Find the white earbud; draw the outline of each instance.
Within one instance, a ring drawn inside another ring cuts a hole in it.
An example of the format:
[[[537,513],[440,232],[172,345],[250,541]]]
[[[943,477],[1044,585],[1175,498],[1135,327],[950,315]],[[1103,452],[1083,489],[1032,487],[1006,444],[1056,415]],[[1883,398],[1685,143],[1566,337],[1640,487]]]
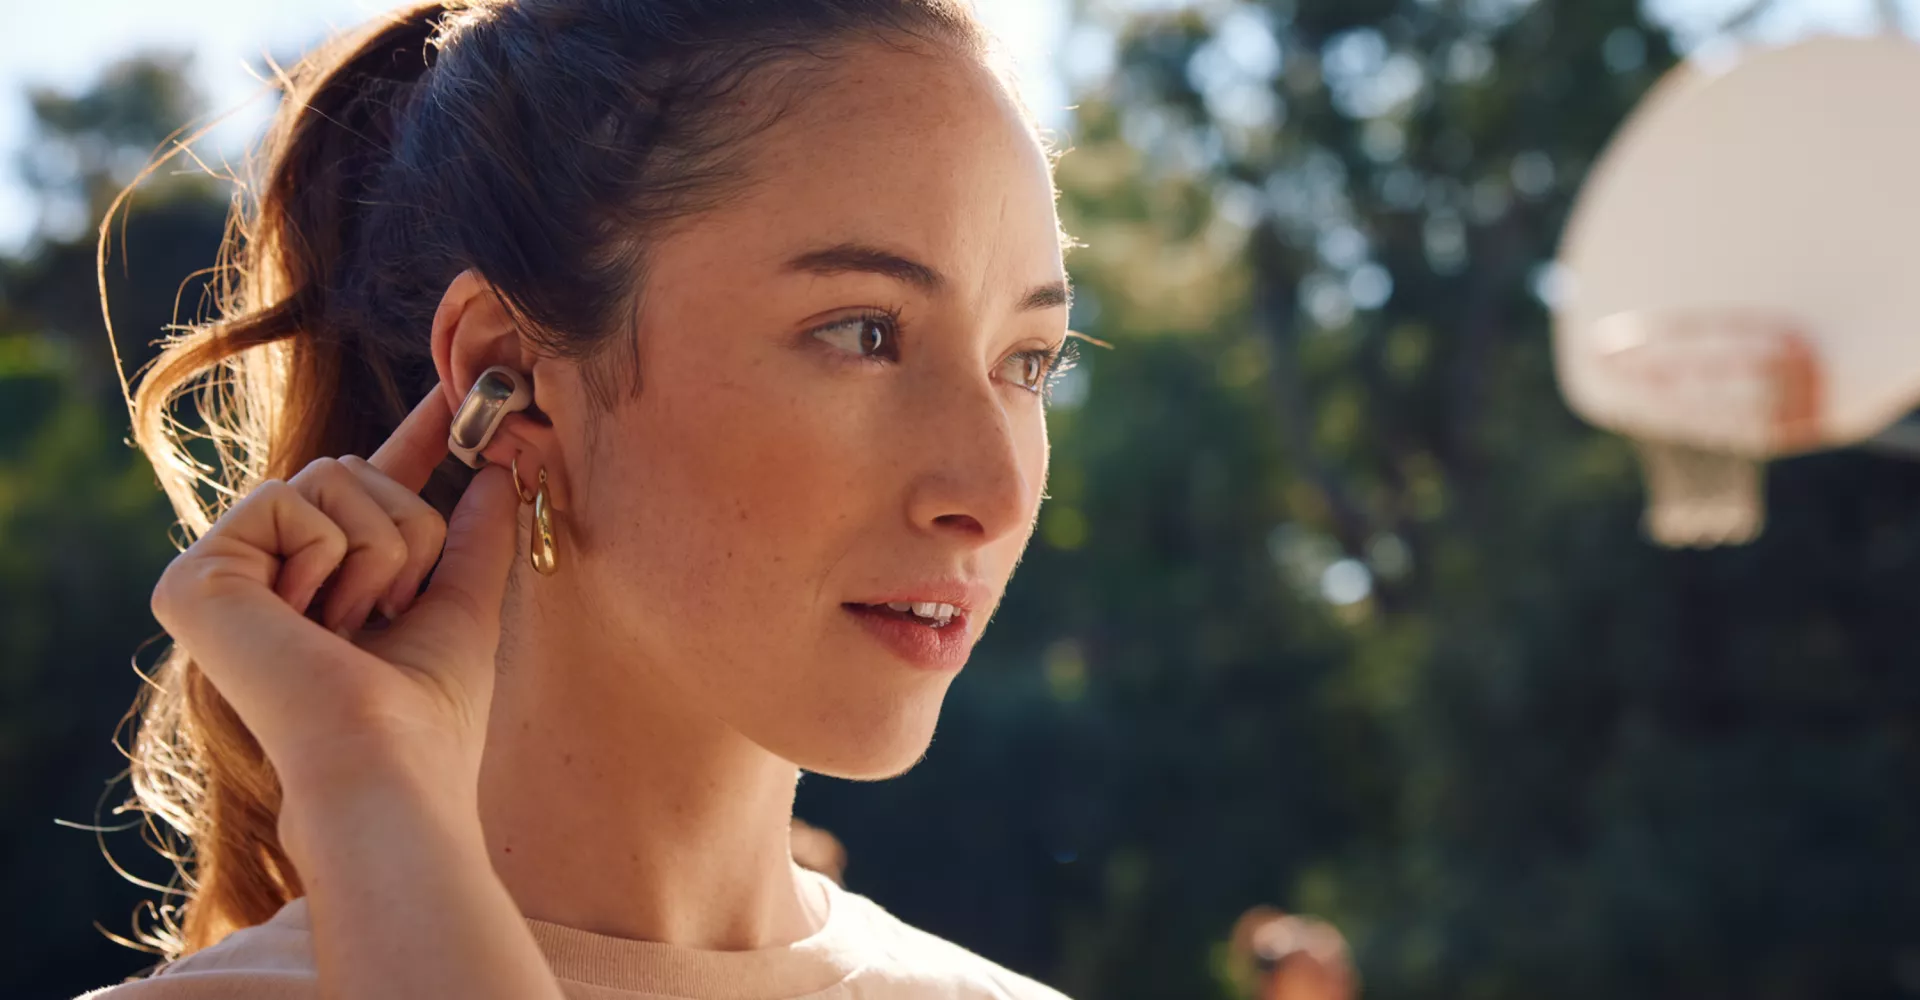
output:
[[[449,450],[472,468],[479,469],[487,464],[482,454],[507,414],[523,410],[533,403],[533,393],[524,376],[506,366],[493,366],[482,372],[452,418],[448,442]]]

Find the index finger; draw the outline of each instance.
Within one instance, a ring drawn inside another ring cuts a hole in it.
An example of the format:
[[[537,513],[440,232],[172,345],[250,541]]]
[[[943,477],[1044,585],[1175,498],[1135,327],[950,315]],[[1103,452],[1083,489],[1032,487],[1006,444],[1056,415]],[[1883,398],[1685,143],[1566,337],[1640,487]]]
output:
[[[441,392],[441,386],[437,383],[401,422],[390,436],[367,461],[377,469],[415,494],[425,486],[433,471],[450,452],[447,444],[453,413]]]

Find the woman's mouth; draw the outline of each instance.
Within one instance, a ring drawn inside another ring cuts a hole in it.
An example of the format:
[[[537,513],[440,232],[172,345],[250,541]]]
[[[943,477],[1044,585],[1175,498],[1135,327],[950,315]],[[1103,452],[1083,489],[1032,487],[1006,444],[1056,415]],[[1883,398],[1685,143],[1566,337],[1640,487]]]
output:
[[[966,611],[951,604],[932,602],[902,602],[871,604],[848,603],[843,606],[869,634],[897,655],[918,667],[931,670],[956,670],[964,664],[970,649]]]

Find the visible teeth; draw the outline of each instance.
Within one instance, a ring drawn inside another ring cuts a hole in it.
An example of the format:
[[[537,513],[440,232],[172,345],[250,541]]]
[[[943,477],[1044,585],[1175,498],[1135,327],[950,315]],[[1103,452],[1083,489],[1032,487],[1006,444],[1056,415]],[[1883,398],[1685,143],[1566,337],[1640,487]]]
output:
[[[910,613],[920,618],[928,620],[938,626],[945,626],[958,613],[954,605],[935,602],[888,602],[885,606],[897,612]]]

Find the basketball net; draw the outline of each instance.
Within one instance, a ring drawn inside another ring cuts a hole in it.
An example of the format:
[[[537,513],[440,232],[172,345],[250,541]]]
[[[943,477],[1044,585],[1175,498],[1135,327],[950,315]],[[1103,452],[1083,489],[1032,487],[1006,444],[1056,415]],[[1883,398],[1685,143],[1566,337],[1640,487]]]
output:
[[[1764,525],[1763,463],[1750,457],[1666,442],[1634,440],[1644,470],[1648,496],[1643,528],[1655,542],[1670,547],[1707,547],[1748,543],[1756,538]]]
[[[1821,367],[1814,345],[1800,323],[1757,309],[1631,310],[1597,322],[1590,384],[1602,392],[1611,423],[1634,442],[1644,469],[1647,488],[1646,532],[1655,542],[1672,547],[1706,547],[1751,542],[1764,526],[1763,464],[1772,457],[1808,450],[1820,443],[1824,391]]]

